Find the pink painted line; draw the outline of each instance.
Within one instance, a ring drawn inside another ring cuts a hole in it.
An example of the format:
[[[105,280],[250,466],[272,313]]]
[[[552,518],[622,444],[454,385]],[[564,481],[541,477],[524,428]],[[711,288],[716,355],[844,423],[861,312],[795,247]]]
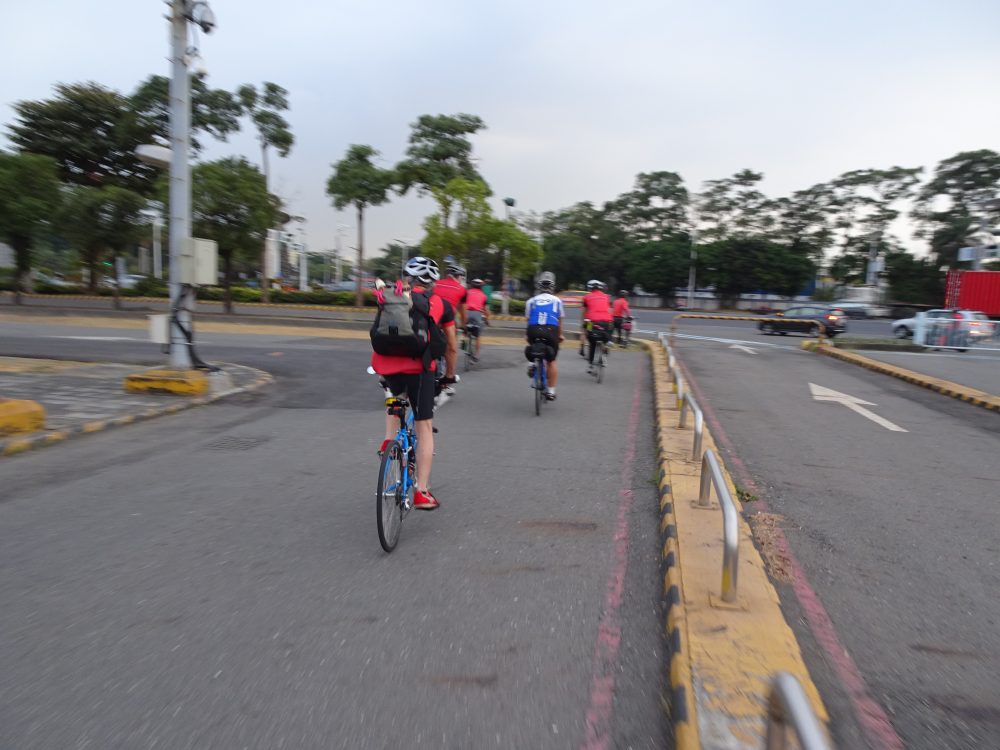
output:
[[[826,609],[791,549],[788,541],[781,528],[774,527],[774,544],[780,556],[787,560],[790,568],[793,588],[803,610],[813,636],[831,664],[849,698],[855,717],[871,747],[880,750],[903,750],[904,745],[881,706],[872,698],[861,674],[851,656],[841,641]],[[738,455],[700,388],[687,378],[688,385],[694,392],[717,443],[727,452],[727,465],[731,467],[739,482],[760,499],[755,503],[764,512],[769,512],[769,507],[746,465]]]
[[[594,654],[589,706],[586,713],[584,742],[580,746],[582,750],[607,750],[610,746],[614,699],[619,650],[622,635],[620,612],[628,563],[629,533],[629,515],[633,502],[632,484],[642,390],[641,386],[642,368],[637,368],[618,497],[619,503],[614,538],[614,558],[607,584],[604,608],[600,617]]]

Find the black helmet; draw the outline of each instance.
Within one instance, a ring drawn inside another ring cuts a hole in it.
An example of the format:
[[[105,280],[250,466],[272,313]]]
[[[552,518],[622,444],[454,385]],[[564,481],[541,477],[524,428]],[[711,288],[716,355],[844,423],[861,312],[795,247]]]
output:
[[[553,273],[547,271],[540,274],[536,283],[538,289],[543,291],[552,292],[555,288],[555,277]]]

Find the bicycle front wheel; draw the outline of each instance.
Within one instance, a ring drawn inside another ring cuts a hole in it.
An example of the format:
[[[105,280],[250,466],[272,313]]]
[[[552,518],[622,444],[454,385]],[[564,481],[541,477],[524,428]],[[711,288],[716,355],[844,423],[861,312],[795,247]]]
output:
[[[376,500],[377,526],[380,544],[387,553],[392,552],[398,542],[402,521],[402,507],[405,495],[403,463],[404,459],[399,443],[393,442],[385,450],[381,460]]]

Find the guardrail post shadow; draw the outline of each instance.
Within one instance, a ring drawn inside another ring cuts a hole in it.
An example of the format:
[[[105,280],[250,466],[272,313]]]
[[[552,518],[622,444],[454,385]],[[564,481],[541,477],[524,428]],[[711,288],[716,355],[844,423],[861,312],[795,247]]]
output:
[[[779,672],[774,677],[768,700],[768,717],[766,735],[766,750],[784,750],[788,747],[787,740],[787,730],[790,725],[794,730],[801,750],[832,750],[813,711],[810,703],[799,681],[792,675],[786,672]]]
[[[723,513],[723,535],[724,549],[721,582],[721,601],[724,605],[739,606],[738,593],[739,528],[737,511],[713,449],[705,450],[702,460],[698,501],[692,504],[694,508],[707,509],[714,507],[709,503],[711,489],[713,485]]]

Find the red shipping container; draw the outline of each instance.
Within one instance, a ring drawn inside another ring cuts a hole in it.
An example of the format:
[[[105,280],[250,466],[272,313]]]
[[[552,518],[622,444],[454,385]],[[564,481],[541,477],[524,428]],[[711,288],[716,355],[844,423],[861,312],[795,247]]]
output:
[[[945,306],[978,311],[994,317],[1000,317],[1000,271],[969,271],[951,270],[947,276]]]

